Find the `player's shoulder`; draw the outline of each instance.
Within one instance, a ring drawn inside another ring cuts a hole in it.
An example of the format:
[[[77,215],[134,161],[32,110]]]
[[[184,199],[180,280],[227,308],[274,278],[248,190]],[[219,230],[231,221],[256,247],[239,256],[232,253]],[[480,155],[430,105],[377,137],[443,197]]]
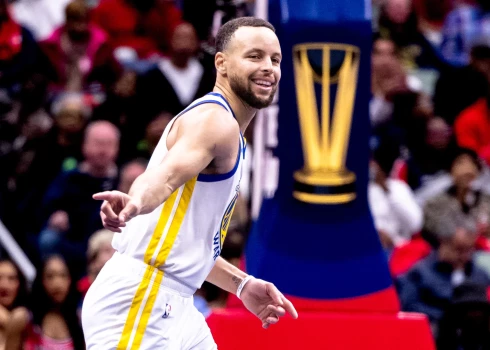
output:
[[[213,103],[206,103],[196,106],[179,117],[181,126],[187,129],[189,128],[207,132],[214,134],[218,134],[239,133],[239,126],[233,115],[221,105]]]

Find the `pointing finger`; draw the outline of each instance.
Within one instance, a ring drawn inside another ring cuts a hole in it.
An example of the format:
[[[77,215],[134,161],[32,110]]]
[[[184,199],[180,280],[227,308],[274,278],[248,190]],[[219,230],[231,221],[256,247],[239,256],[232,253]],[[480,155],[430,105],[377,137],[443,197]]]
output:
[[[110,200],[112,197],[111,191],[103,191],[105,192],[101,192],[94,194],[93,194],[92,198],[96,200]]]
[[[299,318],[298,317],[298,314],[292,303],[286,298],[283,296],[282,295],[283,305],[284,309],[295,319]]]

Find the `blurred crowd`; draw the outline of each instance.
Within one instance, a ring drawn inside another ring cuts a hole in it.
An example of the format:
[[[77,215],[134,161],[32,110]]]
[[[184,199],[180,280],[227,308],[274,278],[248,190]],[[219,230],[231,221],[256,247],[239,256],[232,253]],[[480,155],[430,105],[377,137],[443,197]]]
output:
[[[85,292],[113,251],[111,245],[112,233],[102,228],[99,216],[100,203],[90,198],[93,193],[106,190],[128,191],[135,178],[144,171],[149,158],[169,120],[194,99],[210,91],[214,84],[214,36],[220,25],[232,18],[253,13],[253,1],[209,0],[0,0],[0,218],[38,269],[37,277],[31,287],[5,251],[0,262],[0,349],[84,349],[78,313]],[[369,111],[372,126],[369,204],[399,294],[402,309],[427,314],[439,349],[490,349],[490,307],[489,300],[490,274],[490,0],[373,0],[372,84]],[[250,224],[249,184],[244,184],[223,251],[222,256],[239,267]],[[195,305],[207,316],[213,308],[235,304],[237,300],[206,282],[195,296]],[[247,153],[253,156],[253,124],[249,130]],[[251,179],[250,157],[247,158],[245,178]]]
[[[439,349],[490,349],[490,306],[488,297],[490,284],[490,34],[490,2],[485,0],[377,0],[373,3],[372,92],[369,110],[373,130],[371,142],[372,158],[370,164],[369,202],[377,231],[384,246],[403,310],[427,314]]]

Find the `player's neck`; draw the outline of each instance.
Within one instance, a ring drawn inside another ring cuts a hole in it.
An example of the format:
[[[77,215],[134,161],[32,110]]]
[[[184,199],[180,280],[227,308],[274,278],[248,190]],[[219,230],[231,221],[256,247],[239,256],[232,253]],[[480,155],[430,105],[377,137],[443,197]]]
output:
[[[257,111],[257,110],[251,107],[239,98],[231,89],[227,87],[222,84],[216,83],[213,91],[221,94],[227,101],[231,107],[234,113],[240,128],[241,132],[244,133],[251,121],[254,117]]]

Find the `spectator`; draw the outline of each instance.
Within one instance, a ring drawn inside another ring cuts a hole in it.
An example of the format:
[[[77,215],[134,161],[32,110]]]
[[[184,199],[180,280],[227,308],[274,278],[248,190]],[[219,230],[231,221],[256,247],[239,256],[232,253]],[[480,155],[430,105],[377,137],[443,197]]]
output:
[[[7,0],[0,0],[0,93],[7,102],[13,98],[20,89],[20,88],[36,71],[40,71],[43,62],[40,52],[39,47],[29,31],[17,23],[10,15],[7,5]]]
[[[26,143],[22,150],[14,172],[9,180],[10,185],[9,192],[9,200],[12,207],[8,226],[23,240],[32,235],[37,235],[42,228],[42,224],[37,220],[20,220],[18,213],[34,218],[39,215],[39,208],[48,187],[61,172],[75,169],[79,162],[83,161],[82,149],[83,130],[91,114],[90,108],[86,106],[82,94],[62,94],[52,105],[52,112],[54,116],[54,124],[47,134]],[[22,241],[23,246],[29,245]]]
[[[443,215],[449,215],[452,217],[458,217],[462,219],[470,219],[481,225],[487,224],[490,218],[490,196],[472,188],[473,182],[478,178],[481,169],[481,165],[476,154],[472,150],[460,149],[453,161],[450,169],[452,181],[452,185],[444,192],[427,201],[424,210],[424,230],[428,237],[433,237],[436,233],[438,222],[443,219]]]
[[[132,184],[136,178],[140,175],[145,172],[148,162],[144,159],[134,159],[126,164],[121,168],[119,185],[118,186],[118,190],[124,193],[128,193]]]
[[[204,95],[210,91],[214,85],[215,78],[214,67],[204,67],[196,57],[198,50],[198,43],[196,34],[194,28],[189,23],[182,23],[173,32],[170,49],[170,54],[169,58],[161,58],[157,66],[139,78],[137,94],[140,96],[139,106],[145,106],[147,117],[152,118],[160,113],[164,111],[169,112],[174,115],[180,113],[193,100]],[[165,99],[160,97],[165,95]]]
[[[126,157],[131,158],[140,157],[145,159],[149,159],[152,153],[156,147],[165,129],[174,116],[167,112],[162,112],[155,117],[147,124],[144,136],[138,143],[131,148],[129,148],[131,140],[136,135],[127,135],[126,138],[128,148],[126,152]]]
[[[87,90],[90,83],[94,82],[102,84],[106,88],[115,82],[120,73],[120,69],[109,48],[106,34],[99,28],[89,22],[89,10],[84,0],[74,0],[67,5],[65,13],[66,21],[64,25],[56,29],[48,38],[41,42],[41,47],[48,57],[56,72],[56,78],[53,86],[53,90],[81,91]]]
[[[451,178],[448,172],[451,166],[457,148],[452,135],[452,130],[442,118],[437,117],[433,117],[428,120],[422,120],[417,124],[413,123],[411,131],[407,141],[410,152],[405,161],[404,169],[399,169],[399,174],[409,185],[414,191],[417,202],[422,208],[426,201],[445,190],[451,184]]]
[[[11,327],[11,331],[22,335],[20,343],[11,338],[7,338],[7,348],[13,350],[55,349],[78,350],[85,349],[83,335],[77,311],[80,298],[68,266],[64,259],[59,256],[51,256],[45,260],[34,283],[30,300],[32,315],[32,320],[28,319],[18,320]]]
[[[404,67],[411,69],[419,68],[440,69],[444,66],[444,62],[430,42],[425,38],[420,29],[417,16],[414,11],[412,0],[387,0],[382,4],[379,22],[379,32],[383,38],[393,40],[399,50],[399,54]]]
[[[87,275],[78,282],[77,285],[79,292],[84,296],[95,279],[105,264],[112,256],[115,251],[112,246],[112,241],[114,233],[106,229],[102,229],[92,234],[88,241],[87,258],[88,265],[87,266]]]
[[[1,258],[0,261],[0,349],[5,350],[10,348],[6,348],[6,338],[8,337],[10,324],[15,320],[29,317],[28,316],[28,311],[26,307],[27,297],[27,287],[25,279],[17,266],[9,258]]]
[[[490,303],[488,298],[486,286],[472,283],[465,283],[455,289],[451,304],[440,323],[440,334],[437,340],[437,345],[438,349],[450,350],[469,349],[490,349]]]
[[[438,221],[437,235],[439,246],[435,251],[418,263],[406,274],[401,276],[397,282],[403,311],[424,313],[428,316],[435,335],[438,335],[438,324],[451,303],[454,288],[465,282],[473,282],[486,286],[490,286],[490,277],[482,270],[474,264],[473,253],[477,236],[474,223],[467,221],[461,221],[459,217],[452,217],[449,210]]]
[[[370,168],[371,180],[368,186],[368,195],[371,213],[372,213],[376,228],[379,234],[384,247],[388,251],[410,240],[412,236],[420,231],[422,227],[422,211],[416,202],[413,192],[406,183],[400,180],[389,178],[394,162],[399,154],[396,145],[391,145],[386,142],[380,145],[374,150]]]
[[[375,37],[373,45],[371,65],[372,70],[371,89],[373,97],[370,103],[370,110],[371,122],[375,127],[392,119],[393,109],[393,99],[395,95],[409,91],[406,75],[396,54],[395,44],[392,40],[379,37]]]
[[[457,141],[460,146],[474,150],[483,159],[490,165],[490,128],[489,109],[488,105],[490,96],[490,58],[490,45],[479,47],[478,50],[487,57],[475,63],[475,68],[484,74],[487,82],[485,96],[479,99],[460,113],[455,122],[455,133]]]
[[[453,67],[442,70],[439,78],[436,83],[433,99],[434,103],[434,110],[435,114],[443,118],[449,126],[453,126],[455,119],[461,112],[481,98],[487,95],[489,80],[488,72],[490,68],[490,43],[483,41],[475,43],[472,47],[469,64],[462,67]]]
[[[92,199],[92,194],[101,191],[116,189],[118,171],[115,162],[117,156],[119,143],[119,132],[115,126],[105,121],[98,121],[90,124],[86,129],[83,147],[83,152],[85,159],[76,169],[61,174],[51,185],[46,194],[43,204],[43,210],[45,221],[45,228],[39,236],[39,243],[41,254],[45,255],[53,253],[63,253],[76,263],[76,267],[85,266],[85,261],[88,236],[102,227],[99,215],[100,204]],[[77,277],[83,271],[75,271]]]

